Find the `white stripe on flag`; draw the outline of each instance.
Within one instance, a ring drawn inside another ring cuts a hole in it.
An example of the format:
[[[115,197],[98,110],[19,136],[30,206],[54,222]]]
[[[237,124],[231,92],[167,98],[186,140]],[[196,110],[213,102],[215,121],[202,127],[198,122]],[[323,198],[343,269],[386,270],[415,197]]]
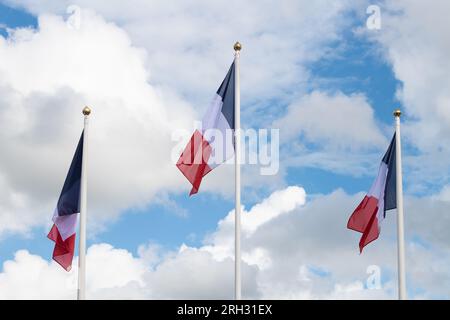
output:
[[[369,192],[367,196],[374,197],[378,199],[378,208],[377,215],[379,227],[384,218],[384,197],[386,181],[387,177],[388,167],[384,162],[381,162],[379,169],[378,175]]]
[[[60,216],[58,214],[57,209],[55,209],[54,214],[52,219],[54,223],[57,227],[60,234],[63,240],[64,241],[71,236],[76,233],[77,221],[77,220],[79,213],[71,214],[72,215]]]

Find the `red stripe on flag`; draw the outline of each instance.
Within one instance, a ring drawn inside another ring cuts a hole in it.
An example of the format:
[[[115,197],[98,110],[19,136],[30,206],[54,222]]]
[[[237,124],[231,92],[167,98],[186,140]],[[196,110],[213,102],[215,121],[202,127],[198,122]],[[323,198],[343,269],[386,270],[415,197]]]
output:
[[[348,221],[347,228],[360,232],[362,235],[359,244],[360,252],[362,252],[363,248],[371,242],[377,239],[380,232],[378,224],[377,214],[378,208],[378,199],[374,197],[365,196],[365,197],[352,214]]]
[[[73,256],[74,256],[75,240],[76,234],[74,234],[68,238],[64,241],[61,236],[58,230],[56,225],[54,224],[51,229],[47,237],[51,240],[55,242],[55,245],[53,253],[53,259],[59,264],[67,271],[71,271]]]
[[[202,178],[212,170],[207,164],[211,154],[212,149],[208,142],[204,139],[202,134],[196,129],[185,149],[181,155],[176,165],[179,169],[192,185],[192,189],[190,193],[190,196],[198,192]]]

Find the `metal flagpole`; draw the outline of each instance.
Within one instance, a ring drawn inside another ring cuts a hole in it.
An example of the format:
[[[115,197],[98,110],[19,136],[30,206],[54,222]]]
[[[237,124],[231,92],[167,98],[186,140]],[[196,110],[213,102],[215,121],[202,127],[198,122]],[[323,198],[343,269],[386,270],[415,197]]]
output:
[[[87,209],[86,205],[87,201],[87,171],[88,149],[88,128],[89,116],[92,110],[88,107],[83,108],[84,122],[83,147],[82,168],[81,179],[80,202],[80,220],[79,243],[79,258],[78,281],[78,289],[77,296],[78,300],[85,300],[86,296],[86,249],[86,219]]]
[[[235,71],[235,140],[235,300],[241,300],[241,246],[240,242],[241,228],[241,210],[240,175],[241,142],[240,119],[240,89],[239,66],[239,56],[241,48],[241,44],[237,41],[234,45],[235,55],[234,63]]]
[[[400,125],[400,121],[401,111],[397,109],[394,113],[396,128],[396,181],[397,215],[397,226],[398,248],[398,286],[399,300],[406,300],[407,298],[406,292],[405,269],[405,253],[404,230],[403,196],[402,183],[402,170],[401,147]]]

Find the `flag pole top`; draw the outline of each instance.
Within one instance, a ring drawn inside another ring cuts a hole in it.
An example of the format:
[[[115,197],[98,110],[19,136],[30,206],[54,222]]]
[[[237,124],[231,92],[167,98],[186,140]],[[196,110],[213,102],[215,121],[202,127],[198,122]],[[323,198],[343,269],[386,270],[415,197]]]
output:
[[[400,117],[402,113],[400,109],[396,109],[393,113],[394,117]]]
[[[234,50],[238,52],[239,51],[243,48],[242,47],[241,43],[237,41],[234,45]]]
[[[84,114],[82,115],[89,116],[91,112],[91,109],[87,106],[86,105],[82,112]]]

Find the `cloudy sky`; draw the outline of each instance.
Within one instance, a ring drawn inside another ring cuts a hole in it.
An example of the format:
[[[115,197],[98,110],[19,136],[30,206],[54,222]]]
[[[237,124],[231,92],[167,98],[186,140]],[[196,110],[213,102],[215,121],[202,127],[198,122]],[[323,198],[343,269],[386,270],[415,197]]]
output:
[[[450,95],[450,30],[447,26],[450,4],[447,0],[347,1],[306,0],[266,1],[212,1],[0,0],[0,299],[31,298],[75,299],[77,267],[68,273],[51,261],[52,243],[45,237],[51,225],[51,217],[82,128],[81,108],[91,105],[87,274],[88,298],[163,299],[182,298],[233,298],[234,256],[232,165],[222,165],[206,177],[198,195],[188,198],[190,185],[173,164],[172,153],[177,144],[171,137],[178,130],[192,132],[194,121],[200,120],[233,59],[233,42],[242,42],[241,63],[242,128],[280,129],[280,165],[277,175],[261,177],[258,165],[247,165],[242,168],[243,200],[243,297],[257,299],[393,299],[397,298],[396,213],[394,209],[383,223],[380,239],[366,247],[361,256],[358,250],[359,234],[346,229],[348,217],[369,188],[394,130],[392,111],[399,106],[403,111],[403,138],[407,288],[410,299],[450,299]],[[373,3],[381,8],[381,28],[374,30],[366,27],[367,7]],[[380,276],[380,284],[374,288],[368,281],[374,269]]]

